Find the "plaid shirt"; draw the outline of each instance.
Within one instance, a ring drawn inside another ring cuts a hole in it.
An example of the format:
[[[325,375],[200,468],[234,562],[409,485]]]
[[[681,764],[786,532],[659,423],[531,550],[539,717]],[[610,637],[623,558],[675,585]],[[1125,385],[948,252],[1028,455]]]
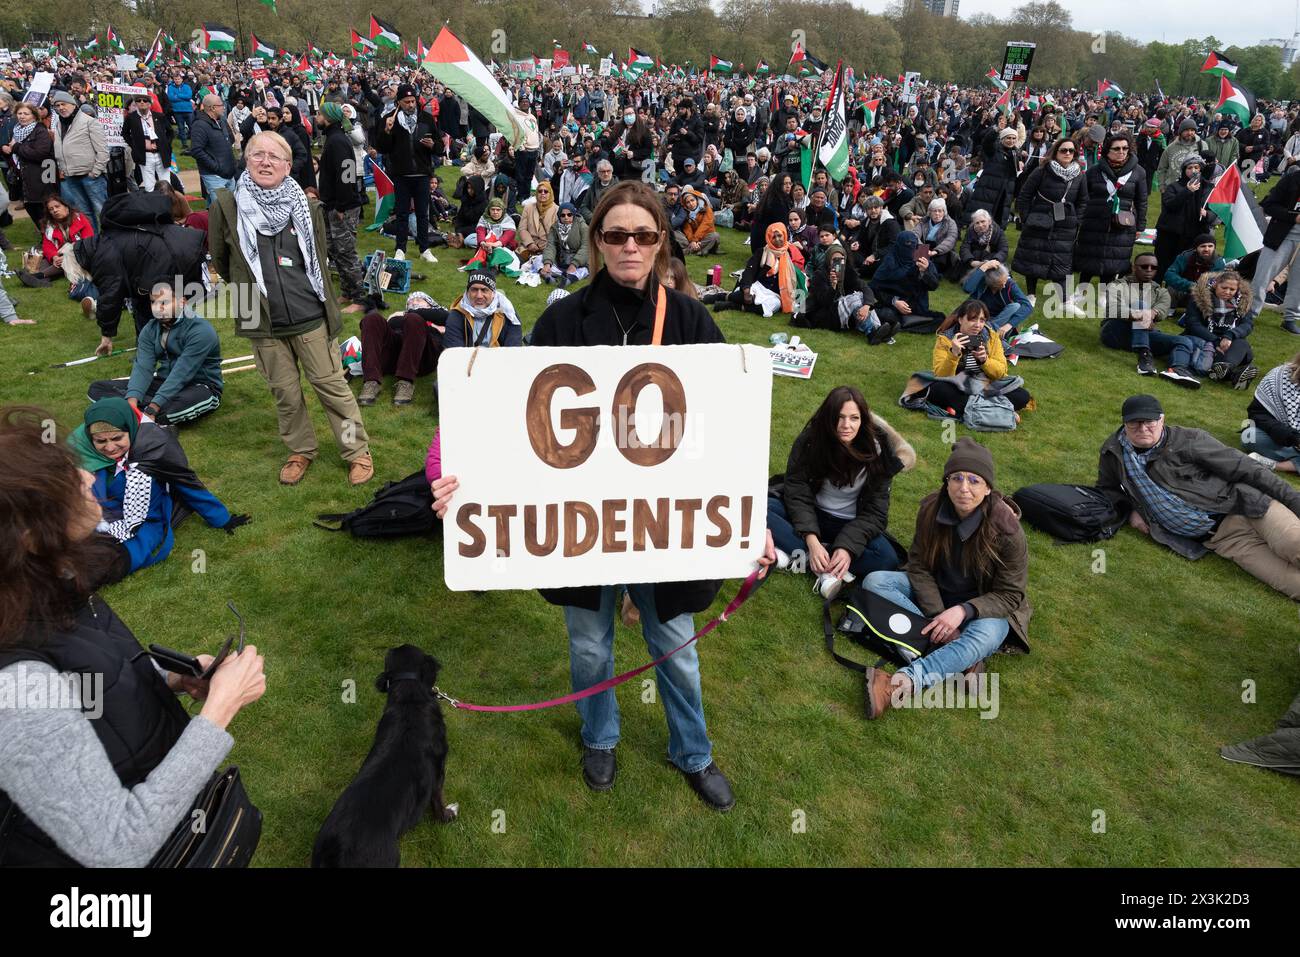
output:
[[[1146,450],[1136,450],[1126,434],[1122,433],[1120,438],[1126,472],[1133,483],[1139,496],[1157,522],[1166,529],[1176,534],[1195,539],[1203,539],[1215,529],[1215,518],[1211,513],[1189,504],[1183,499],[1161,486],[1150,477],[1147,471],[1149,457],[1167,441],[1167,430],[1156,445]]]

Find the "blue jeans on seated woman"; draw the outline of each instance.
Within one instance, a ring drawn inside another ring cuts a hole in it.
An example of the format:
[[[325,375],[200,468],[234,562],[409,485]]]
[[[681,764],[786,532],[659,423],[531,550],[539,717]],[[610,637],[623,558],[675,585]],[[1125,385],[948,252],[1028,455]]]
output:
[[[1262,429],[1254,428],[1255,437],[1253,442],[1247,442],[1243,431],[1242,448],[1246,453],[1254,452],[1276,462],[1290,461],[1300,464],[1300,450],[1290,446],[1280,446]]]
[[[945,644],[936,646],[925,656],[899,672],[908,675],[914,686],[926,689],[950,674],[959,674],[997,651],[1009,634],[1009,622],[1002,618],[977,618],[968,620],[960,630],[957,637]],[[908,574],[900,571],[878,571],[868,576],[865,586],[868,590],[918,614],[924,614],[911,599],[912,590]]]
[[[860,555],[852,557],[849,570],[858,580],[875,571],[896,569],[899,565],[894,546],[883,533],[870,540]],[[768,498],[768,527],[772,533],[775,547],[788,554],[806,550],[807,544],[795,531],[789,520],[783,501],[780,497],[773,495]],[[829,514],[819,508],[815,509],[819,527],[819,539],[829,552],[833,552],[833,544],[839,533],[849,521]]]

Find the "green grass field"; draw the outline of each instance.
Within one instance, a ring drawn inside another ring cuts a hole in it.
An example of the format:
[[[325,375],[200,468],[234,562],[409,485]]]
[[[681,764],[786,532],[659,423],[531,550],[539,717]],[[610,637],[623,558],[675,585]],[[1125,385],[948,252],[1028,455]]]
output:
[[[624,720],[618,784],[609,795],[590,794],[579,777],[578,717],[571,707],[511,716],[449,712],[448,800],[460,803],[460,820],[448,826],[424,822],[402,841],[406,865],[959,865],[1174,866],[1290,865],[1300,858],[1296,781],[1220,759],[1217,747],[1269,731],[1300,686],[1296,605],[1213,555],[1191,564],[1130,530],[1101,545],[1060,546],[1030,530],[1031,655],[992,659],[1000,678],[1000,713],[994,721],[967,710],[892,713],[877,723],[864,720],[862,681],[825,655],[810,578],[780,574],[736,617],[700,644],[705,703],[717,761],[734,783],[739,803],[727,816],[708,811],[665,761],[667,735],[660,703],[644,703],[639,679],[617,690]],[[255,370],[229,376],[221,410],[181,434],[193,466],[232,510],[252,513],[254,523],[231,537],[190,520],[169,560],[108,591],[106,597],[139,637],[196,653],[212,650],[232,624],[224,603],[233,598],[266,660],[268,693],[233,722],[236,761],[265,820],[258,865],[305,866],[317,828],[366,755],[384,700],[372,687],[389,646],[414,641],[443,661],[442,688],[465,701],[517,704],[568,692],[567,646],[561,613],[532,592],[449,593],[443,585],[440,541],[363,542],[312,527],[314,515],[359,507],[380,485],[418,468],[437,421],[427,380],[410,408],[393,408],[390,379],[378,403],[365,413],[379,480],[352,490],[319,406],[309,398],[322,452],[300,487],[281,488],[276,475],[284,456],[269,392]],[[1098,449],[1127,394],[1150,391],[1162,398],[1171,423],[1200,426],[1233,446],[1250,395],[1210,382],[1197,393],[1136,376],[1132,356],[1101,348],[1094,320],[1044,321],[1043,331],[1067,347],[1060,359],[1019,366],[1039,404],[1015,433],[980,437],[994,450],[1003,490],[1043,481],[1095,482]],[[917,447],[919,465],[895,482],[890,530],[910,542],[918,501],[938,486],[946,451],[940,424],[895,405],[909,371],[928,368],[932,337],[902,335],[895,346],[870,348],[860,337],[808,331],[803,338],[821,354],[813,381],[775,380],[770,465],[781,472],[792,440],[831,386],[851,382]],[[0,329],[9,369],[0,392],[4,402],[41,403],[68,427],[80,421],[89,380],[128,375],[129,355],[58,371],[45,366],[91,354],[99,335],[60,286],[34,291],[10,284],[21,314],[40,324]],[[459,251],[439,250],[439,264],[413,263],[421,287],[447,305],[463,288]],[[1263,371],[1292,356],[1298,345],[1265,311],[1252,338]],[[786,323],[727,311],[717,317],[729,341],[763,343]],[[729,272],[745,263],[744,234],[724,230],[724,255],[689,263],[697,282],[716,260]],[[620,672],[646,661],[645,644],[619,624],[615,655]],[[527,328],[537,319],[548,291],[506,284]],[[220,330],[227,357],[250,352],[228,323]],[[19,248],[35,239],[24,219],[9,231]],[[962,297],[947,281],[934,300],[949,309]],[[709,615],[719,612],[739,583],[729,582]],[[344,703],[345,683],[355,682],[357,703]],[[1256,685],[1256,701],[1242,703],[1247,680]],[[363,256],[377,234],[362,233]]]

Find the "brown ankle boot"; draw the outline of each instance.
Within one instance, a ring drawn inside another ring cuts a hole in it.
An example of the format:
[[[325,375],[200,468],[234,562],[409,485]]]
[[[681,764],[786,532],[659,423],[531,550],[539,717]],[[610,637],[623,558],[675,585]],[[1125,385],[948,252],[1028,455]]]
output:
[[[877,719],[890,708],[893,689],[893,675],[882,669],[873,668],[868,668],[865,675],[866,689],[866,706],[868,719]]]

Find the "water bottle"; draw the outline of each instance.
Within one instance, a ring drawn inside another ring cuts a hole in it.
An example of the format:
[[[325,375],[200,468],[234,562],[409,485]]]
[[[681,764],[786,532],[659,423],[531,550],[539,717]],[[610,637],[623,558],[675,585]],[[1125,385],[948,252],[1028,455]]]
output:
[[[710,274],[710,284],[720,286],[722,277],[722,268],[721,264],[714,264]]]
[[[786,345],[788,337],[785,333],[778,332],[771,335],[769,340],[771,345],[775,347]]]

